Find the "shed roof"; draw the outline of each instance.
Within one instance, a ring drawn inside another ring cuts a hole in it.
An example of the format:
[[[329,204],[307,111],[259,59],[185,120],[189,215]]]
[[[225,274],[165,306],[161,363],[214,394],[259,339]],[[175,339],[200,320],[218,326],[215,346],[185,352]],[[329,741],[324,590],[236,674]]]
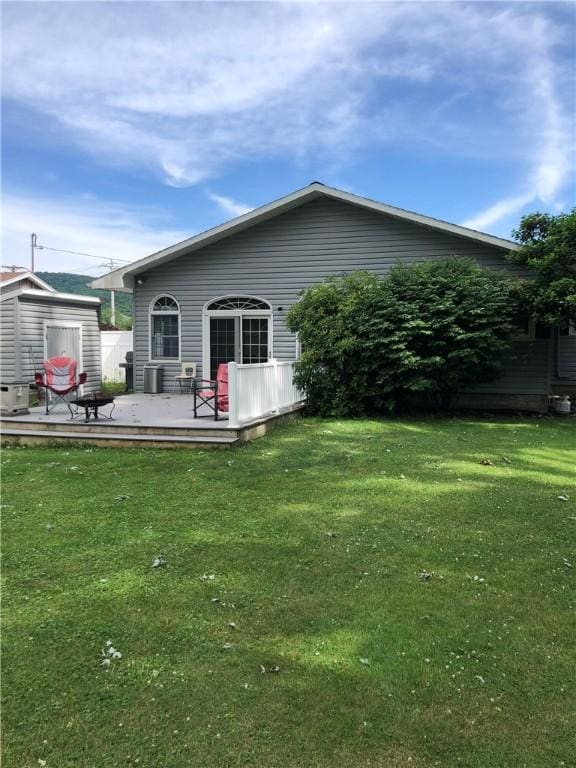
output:
[[[237,233],[313,200],[324,197],[355,205],[379,213],[426,227],[504,250],[517,250],[519,245],[515,242],[382,203],[328,186],[314,180],[310,185],[229,221],[141,259],[127,266],[115,270],[93,281],[91,287],[103,289],[131,290],[136,275]]]
[[[41,289],[45,291],[55,292],[55,289],[32,272],[30,271],[25,271],[19,272],[9,271],[7,272],[0,272],[0,285],[2,289],[22,281],[27,280],[35,284]]]
[[[2,293],[1,302],[15,297],[54,303],[71,303],[88,305],[96,308],[101,304],[101,300],[97,297],[75,294],[70,294],[57,292],[53,289],[49,291],[43,290],[20,288],[15,284],[12,291]]]

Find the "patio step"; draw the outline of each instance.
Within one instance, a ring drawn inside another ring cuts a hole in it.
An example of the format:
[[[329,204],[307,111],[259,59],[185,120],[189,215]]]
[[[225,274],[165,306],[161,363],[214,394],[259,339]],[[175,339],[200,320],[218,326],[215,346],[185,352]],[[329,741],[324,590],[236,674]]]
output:
[[[36,445],[60,443],[65,444],[80,442],[86,444],[108,447],[175,448],[227,448],[238,443],[239,438],[233,431],[224,436],[202,435],[179,435],[124,433],[111,432],[107,430],[103,432],[83,432],[76,430],[68,431],[40,429],[18,429],[2,427],[1,438],[3,443],[10,444],[17,444]]]
[[[238,436],[238,430],[224,426],[220,427],[172,426],[147,425],[138,423],[110,422],[102,420],[89,422],[79,421],[40,421],[36,418],[26,418],[22,417],[14,418],[0,418],[0,430],[33,431],[44,431],[73,432],[81,434],[98,433],[112,434],[153,435],[184,437],[221,437]]]

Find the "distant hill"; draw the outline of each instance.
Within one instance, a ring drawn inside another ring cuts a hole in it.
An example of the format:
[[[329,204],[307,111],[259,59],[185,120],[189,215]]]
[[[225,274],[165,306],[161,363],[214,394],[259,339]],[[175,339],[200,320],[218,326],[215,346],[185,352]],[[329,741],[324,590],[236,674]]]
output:
[[[62,272],[37,272],[36,275],[60,292],[100,297],[104,316],[107,316],[110,309],[110,292],[103,290],[90,288],[89,283],[95,279],[94,276],[73,274]],[[132,318],[132,295],[124,293],[116,292],[115,298],[116,312],[128,317]]]

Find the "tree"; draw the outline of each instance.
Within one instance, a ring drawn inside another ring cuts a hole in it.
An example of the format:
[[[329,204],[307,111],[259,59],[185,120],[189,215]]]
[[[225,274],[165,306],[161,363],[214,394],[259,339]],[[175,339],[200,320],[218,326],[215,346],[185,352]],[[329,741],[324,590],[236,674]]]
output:
[[[117,311],[115,313],[115,322],[114,327],[120,330],[132,330],[132,317]],[[104,325],[111,325],[111,308],[103,308],[101,311],[101,320]]]
[[[537,321],[545,324],[566,327],[570,321],[576,323],[576,208],[568,214],[553,215],[538,213],[531,214],[522,218],[519,228],[513,232],[513,236],[521,245],[520,251],[509,253],[509,260],[514,264],[525,267],[532,273],[534,277],[521,283],[518,294],[520,307],[523,313],[533,316]]]
[[[422,395],[437,407],[447,407],[462,389],[495,378],[500,371],[500,361],[508,344],[512,325],[512,281],[504,275],[481,267],[469,259],[454,258],[393,268],[385,279],[363,272],[328,280],[305,291],[300,301],[290,309],[287,318],[288,327],[299,335],[303,352],[296,369],[295,381],[306,392],[309,409],[318,415],[356,416],[393,409],[417,394]]]

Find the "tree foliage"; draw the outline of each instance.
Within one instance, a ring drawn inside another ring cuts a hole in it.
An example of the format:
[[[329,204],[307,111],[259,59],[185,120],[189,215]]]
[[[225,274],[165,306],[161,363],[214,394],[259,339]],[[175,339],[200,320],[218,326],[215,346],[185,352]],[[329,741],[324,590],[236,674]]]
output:
[[[72,274],[74,273],[57,272],[37,272],[36,275],[60,292],[100,297],[102,310],[110,309],[110,291],[99,289],[94,289],[89,286],[90,281],[94,280],[95,276]],[[117,291],[115,296],[116,312],[131,319],[132,315],[132,295],[130,294]]]
[[[105,326],[113,325],[113,327],[119,330],[132,330],[133,321],[132,316],[126,315],[116,310],[115,313],[115,321],[112,325],[112,314],[110,308],[101,309],[101,324]]]
[[[509,260],[513,263],[525,267],[534,275],[533,279],[522,282],[519,289],[519,302],[523,312],[532,316],[541,323],[566,327],[570,321],[576,322],[576,208],[569,213],[553,216],[548,214],[536,213],[523,217],[519,228],[512,233],[521,245],[520,251],[509,253]]]
[[[288,311],[287,326],[299,335],[303,352],[296,371],[296,383],[306,392],[309,410],[322,416],[356,416],[391,410],[415,395],[423,395],[437,407],[447,407],[462,388],[495,378],[499,371],[499,362],[508,342],[511,330],[511,281],[500,274],[480,267],[469,259],[454,258],[393,268],[384,280],[366,271],[329,279],[304,291],[299,302]]]

